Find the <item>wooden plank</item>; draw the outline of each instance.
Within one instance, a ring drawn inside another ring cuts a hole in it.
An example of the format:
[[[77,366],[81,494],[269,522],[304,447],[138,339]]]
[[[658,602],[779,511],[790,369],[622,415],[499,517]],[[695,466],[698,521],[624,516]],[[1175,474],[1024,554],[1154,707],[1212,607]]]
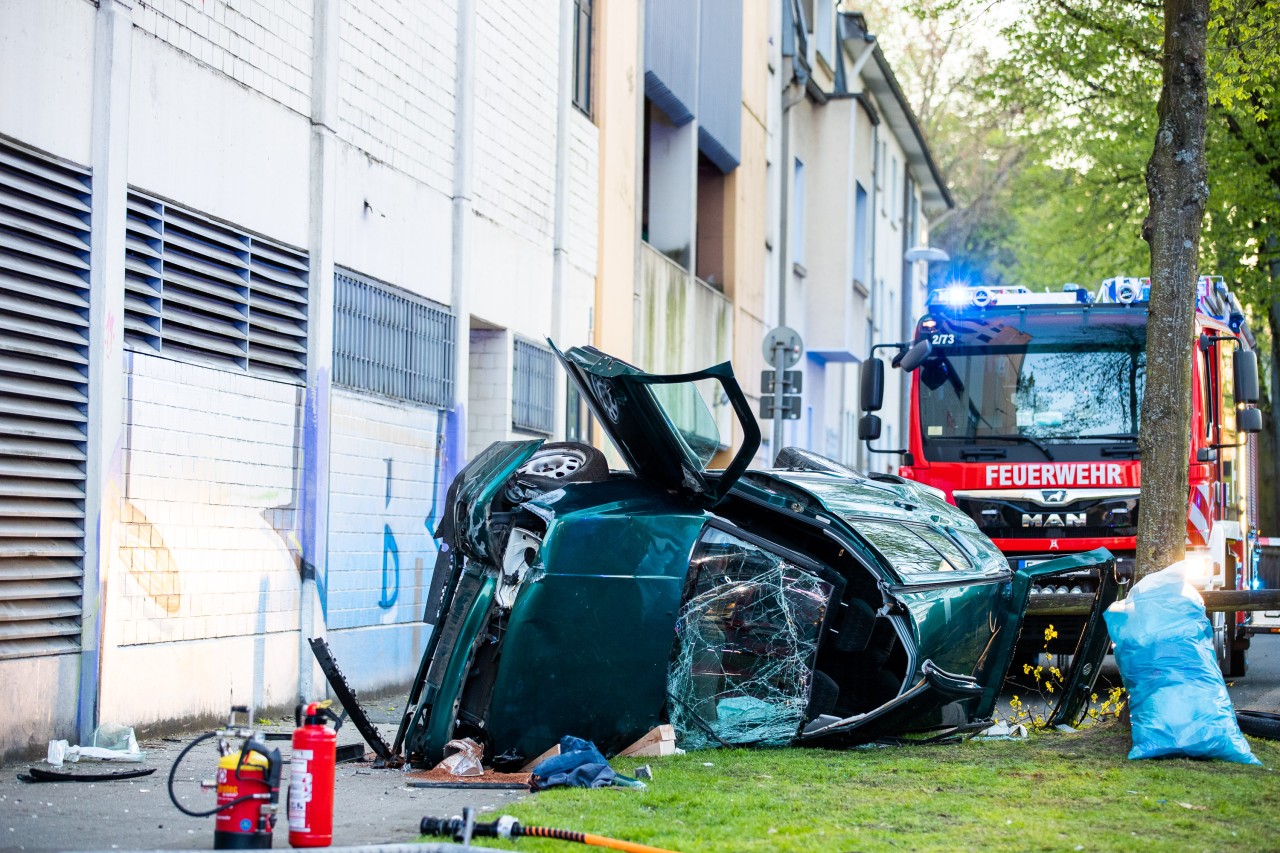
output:
[[[538,756],[527,763],[521,768],[520,772],[530,772],[539,764],[547,759],[560,754],[560,745],[556,744]]]

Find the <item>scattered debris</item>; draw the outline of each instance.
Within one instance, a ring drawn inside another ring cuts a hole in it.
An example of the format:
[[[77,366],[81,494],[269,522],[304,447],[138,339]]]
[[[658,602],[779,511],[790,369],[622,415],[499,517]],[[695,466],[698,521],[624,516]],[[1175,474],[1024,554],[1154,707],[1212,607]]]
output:
[[[647,734],[618,753],[618,757],[658,757],[683,753],[683,750],[676,746],[676,735],[674,725],[664,724],[651,729]]]
[[[364,745],[359,743],[341,745],[336,748],[336,763],[343,763],[364,761],[366,753]]]
[[[1207,807],[1203,805],[1198,805],[1185,802],[1178,802],[1177,804],[1182,807],[1189,810],[1201,810],[1199,811],[1207,810]]]
[[[980,740],[998,740],[1015,741],[1026,740],[1029,732],[1024,724],[1011,724],[1006,721],[1000,721],[978,733],[973,739]]]
[[[567,735],[561,739],[559,755],[548,758],[534,768],[532,772],[531,787],[536,791],[560,786],[598,788],[613,785],[624,787],[645,787],[643,782],[616,774],[594,744],[582,739]]]
[[[53,740],[49,742],[46,761],[52,766],[61,767],[66,762],[74,763],[84,759],[96,759],[106,761],[118,761],[134,763],[140,763],[145,760],[146,754],[140,750],[131,727],[127,731],[127,738],[108,740],[114,745],[110,747],[94,745],[70,746],[68,740]],[[95,731],[94,741],[99,733]]]
[[[641,780],[653,780],[653,772],[650,765],[643,765],[635,769],[633,773],[634,778]]]
[[[478,743],[470,738],[450,740],[444,748],[446,755],[435,769],[444,769],[453,776],[470,777],[480,776],[484,774],[484,769],[482,765],[483,749]]]
[[[18,774],[17,778],[21,781],[29,783],[62,782],[92,782],[120,780],[138,778],[148,776],[156,772],[156,768],[125,770],[102,773],[95,772],[79,773],[67,771],[62,772],[45,770],[32,766],[27,774]]]

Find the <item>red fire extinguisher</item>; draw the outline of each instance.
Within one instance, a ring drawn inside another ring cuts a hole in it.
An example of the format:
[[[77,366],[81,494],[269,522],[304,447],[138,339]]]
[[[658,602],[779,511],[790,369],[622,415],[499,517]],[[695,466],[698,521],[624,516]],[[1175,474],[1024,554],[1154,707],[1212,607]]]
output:
[[[249,717],[249,708],[234,705],[227,727],[201,735],[183,749],[171,767],[168,782],[168,793],[173,804],[185,814],[196,817],[215,816],[214,849],[271,849],[282,766],[280,752],[263,744],[252,729],[235,725],[237,712]],[[217,737],[220,757],[215,781],[203,782],[201,788],[216,788],[217,800],[214,808],[202,811],[188,808],[176,796],[174,782],[179,766],[188,753],[200,743]],[[238,750],[231,743],[232,738],[243,741]]]
[[[288,792],[289,843],[295,847],[315,847],[330,846],[332,838],[337,731],[343,720],[323,702],[297,707],[296,716],[298,727],[293,734],[291,771]],[[335,722],[332,729],[326,725],[326,719]]]

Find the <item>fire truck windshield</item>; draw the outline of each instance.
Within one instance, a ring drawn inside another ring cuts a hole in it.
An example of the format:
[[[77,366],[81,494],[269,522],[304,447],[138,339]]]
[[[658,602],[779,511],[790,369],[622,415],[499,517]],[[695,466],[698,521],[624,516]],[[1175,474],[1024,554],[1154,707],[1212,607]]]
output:
[[[1100,452],[1099,442],[1132,441],[1138,433],[1140,405],[1145,381],[1145,312],[1122,312],[1111,318],[1096,309],[1083,318],[1080,311],[1016,312],[1000,315],[985,314],[976,319],[944,319],[931,334],[933,353],[920,368],[918,408],[922,438],[927,459],[961,461],[967,445],[1003,447],[1002,457],[1030,453],[1042,459],[1056,452],[1045,448],[1091,444],[1093,456]]]

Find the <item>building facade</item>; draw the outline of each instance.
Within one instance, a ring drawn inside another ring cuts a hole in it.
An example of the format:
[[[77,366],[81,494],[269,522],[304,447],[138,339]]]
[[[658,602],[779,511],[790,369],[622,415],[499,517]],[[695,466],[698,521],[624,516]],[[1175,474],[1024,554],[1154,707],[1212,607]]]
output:
[[[951,201],[883,54],[857,15],[837,12],[830,0],[758,3],[718,0],[534,0],[518,13],[493,0],[0,0],[0,477],[0,702],[10,724],[0,734],[0,757],[42,751],[50,737],[85,738],[99,722],[149,727],[224,717],[230,703],[279,708],[325,692],[306,639],[325,636],[355,687],[365,693],[406,683],[434,627],[423,619],[447,485],[469,457],[496,439],[545,438],[607,442],[562,376],[546,343],[596,345],[654,372],[678,373],[731,359],[745,391],[758,400],[764,333],[785,323],[805,339],[800,419],[786,422],[783,442],[882,470],[897,460],[863,455],[855,440],[857,367],[875,343],[903,340],[922,303],[925,271],[902,260]],[[889,388],[884,446],[900,442],[904,395]],[[724,455],[740,441],[726,406],[712,402]]]
[[[324,690],[305,638],[325,635],[360,690],[407,681],[431,630],[422,620],[444,490],[472,449],[499,438],[563,436],[573,425],[546,338],[584,341],[590,334],[597,264],[598,135],[581,90],[589,70],[590,6],[574,0],[538,0],[518,15],[496,0],[327,0],[0,0],[0,401],[0,702],[10,723],[0,735],[0,755],[42,750],[49,737],[85,737],[98,722],[141,725],[224,716],[230,703],[279,707]]]

